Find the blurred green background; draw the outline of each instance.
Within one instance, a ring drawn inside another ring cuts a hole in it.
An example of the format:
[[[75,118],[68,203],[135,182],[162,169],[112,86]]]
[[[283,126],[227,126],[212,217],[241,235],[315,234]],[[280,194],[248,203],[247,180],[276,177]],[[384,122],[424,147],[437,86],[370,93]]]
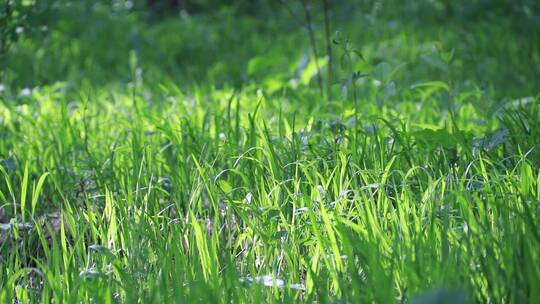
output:
[[[137,60],[138,74],[147,83],[160,83],[169,80],[181,87],[204,84],[239,87],[256,82],[270,91],[276,91],[293,78],[311,51],[304,23],[301,1],[259,0],[107,0],[60,1],[56,0],[3,0],[0,5],[1,31],[1,84],[13,94],[24,88],[64,82],[77,87],[86,82],[95,85],[125,84],[134,77],[129,61]],[[455,87],[475,85],[490,99],[519,98],[536,93],[540,72],[540,12],[538,2],[533,0],[507,1],[476,0],[472,1],[449,1],[431,0],[409,1],[328,1],[331,21],[331,37],[326,37],[323,24],[324,12],[321,1],[307,1],[311,9],[312,23],[321,57],[325,55],[327,38],[335,40],[338,35],[363,57],[340,67],[340,47],[335,45],[335,80],[337,93],[351,71],[369,75],[382,71],[392,72],[393,89],[397,91],[418,82],[440,80],[452,83]]]

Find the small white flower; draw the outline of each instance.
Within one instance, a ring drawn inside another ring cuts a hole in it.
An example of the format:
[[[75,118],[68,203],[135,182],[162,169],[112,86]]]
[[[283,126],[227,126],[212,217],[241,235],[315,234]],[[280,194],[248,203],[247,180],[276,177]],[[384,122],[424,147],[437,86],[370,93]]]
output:
[[[250,192],[248,192],[245,197],[245,199],[248,204],[251,203],[252,199],[252,193]]]
[[[20,27],[16,27],[15,32],[18,34],[20,34],[24,32],[24,28],[19,26]]]
[[[5,90],[5,86],[2,84],[0,84],[0,92],[3,92]]]
[[[22,97],[26,97],[30,95],[32,91],[30,88],[25,88],[21,90],[20,95]]]

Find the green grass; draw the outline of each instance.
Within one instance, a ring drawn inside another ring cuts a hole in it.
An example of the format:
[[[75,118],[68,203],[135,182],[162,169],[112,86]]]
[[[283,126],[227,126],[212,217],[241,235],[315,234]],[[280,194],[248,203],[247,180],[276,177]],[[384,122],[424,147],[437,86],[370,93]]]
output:
[[[112,56],[122,57],[110,71],[94,49],[79,48],[85,55],[71,53],[65,45],[54,46],[65,38],[60,24],[43,48],[53,58],[65,58],[59,65],[37,58],[35,62],[47,64],[55,81],[71,66],[64,83],[40,78],[46,70],[37,65],[23,74],[22,59],[37,48],[40,40],[25,39],[15,47],[10,68],[3,76],[6,87],[0,97],[0,206],[4,213],[0,239],[0,302],[130,303],[193,302],[215,303],[304,302],[385,303],[498,302],[531,303],[540,297],[540,99],[534,96],[534,73],[517,57],[523,50],[511,45],[512,52],[496,58],[516,57],[503,71],[515,66],[527,71],[523,85],[511,82],[495,89],[493,84],[505,83],[485,64],[488,74],[466,65],[465,51],[476,52],[456,39],[453,29],[439,34],[451,46],[437,49],[430,33],[424,34],[406,26],[386,35],[376,35],[381,26],[362,35],[372,43],[360,47],[367,61],[355,58],[354,64],[368,75],[343,88],[336,85],[331,103],[319,95],[311,68],[299,69],[297,85],[289,81],[308,45],[301,29],[281,36],[283,52],[295,53],[291,58],[281,58],[279,48],[251,56],[265,47],[265,40],[244,28],[255,21],[249,18],[236,21],[229,16],[225,23],[241,24],[251,41],[232,63],[235,46],[208,60],[214,64],[209,71],[202,67],[205,58],[194,57],[193,72],[167,70],[175,59],[145,53],[145,49],[111,51]],[[200,28],[216,26],[197,19],[193,21],[164,21],[145,29],[139,24],[142,37],[176,23],[199,22]],[[426,47],[438,67],[417,65]],[[177,51],[196,55],[204,42],[187,40],[194,49]],[[303,49],[296,52],[285,46],[302,37]],[[234,62],[241,62],[227,83],[221,82]],[[169,37],[158,43],[166,54],[174,38]],[[87,78],[77,73],[100,62]],[[504,46],[483,36],[478,44]],[[34,81],[30,94],[20,94],[21,87]],[[501,29],[515,44],[527,43]],[[92,44],[91,36],[72,42]],[[126,79],[106,84],[111,79],[116,79],[120,73]],[[128,14],[119,24],[134,22]],[[456,49],[453,60],[447,60],[451,48]],[[337,73],[345,78],[347,65]],[[264,65],[276,57],[276,66]],[[233,84],[248,76],[240,87]],[[67,15],[66,22],[79,22]],[[113,30],[110,35],[127,35]],[[178,78],[190,84],[178,85]]]

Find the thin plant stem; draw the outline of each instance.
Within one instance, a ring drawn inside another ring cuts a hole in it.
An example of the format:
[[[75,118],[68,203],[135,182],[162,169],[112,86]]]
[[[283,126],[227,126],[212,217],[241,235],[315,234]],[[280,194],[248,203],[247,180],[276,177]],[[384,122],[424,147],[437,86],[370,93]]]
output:
[[[330,5],[328,0],[322,0],[324,15],[325,35],[327,51],[328,61],[328,67],[327,90],[327,95],[328,101],[332,101],[332,96],[333,74],[333,58],[331,41],[330,32]]]
[[[320,66],[318,60],[319,57],[316,45],[315,37],[312,25],[312,17],[310,11],[309,3],[305,0],[301,1],[305,15],[306,27],[310,41],[313,53],[317,71],[317,81],[319,88],[321,96],[324,96],[323,81]]]

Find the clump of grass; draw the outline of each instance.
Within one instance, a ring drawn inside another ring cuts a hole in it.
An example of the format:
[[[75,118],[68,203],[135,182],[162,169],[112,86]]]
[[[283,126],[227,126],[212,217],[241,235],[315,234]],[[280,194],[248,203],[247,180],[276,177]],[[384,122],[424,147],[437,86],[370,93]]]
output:
[[[354,146],[355,129],[345,116],[337,120],[313,120],[304,107],[278,113],[273,110],[283,101],[273,97],[262,98],[256,107],[246,101],[260,99],[249,88],[233,96],[229,91],[216,90],[191,97],[174,93],[157,107],[146,105],[132,109],[132,91],[117,90],[114,105],[107,100],[108,90],[92,92],[93,102],[74,108],[52,88],[43,88],[24,106],[1,106],[5,133],[1,146],[13,156],[3,161],[1,203],[10,218],[19,218],[19,224],[2,224],[2,299],[52,301],[209,301],[213,302],[304,301],[389,302],[406,301],[431,290],[447,287],[457,299],[464,296],[473,301],[503,300],[509,302],[535,299],[534,284],[538,277],[538,184],[540,176],[535,158],[537,139],[532,128],[526,133],[512,121],[519,119],[523,128],[538,124],[538,101],[504,115],[492,124],[508,130],[503,140],[491,145],[474,145],[479,139],[490,140],[490,128],[459,122],[482,118],[471,108],[463,107],[454,124],[437,117],[429,102],[418,112],[407,106],[415,99],[405,100],[398,115],[394,107],[373,108],[364,104],[357,121],[363,124]],[[64,220],[43,221],[54,211]]]

